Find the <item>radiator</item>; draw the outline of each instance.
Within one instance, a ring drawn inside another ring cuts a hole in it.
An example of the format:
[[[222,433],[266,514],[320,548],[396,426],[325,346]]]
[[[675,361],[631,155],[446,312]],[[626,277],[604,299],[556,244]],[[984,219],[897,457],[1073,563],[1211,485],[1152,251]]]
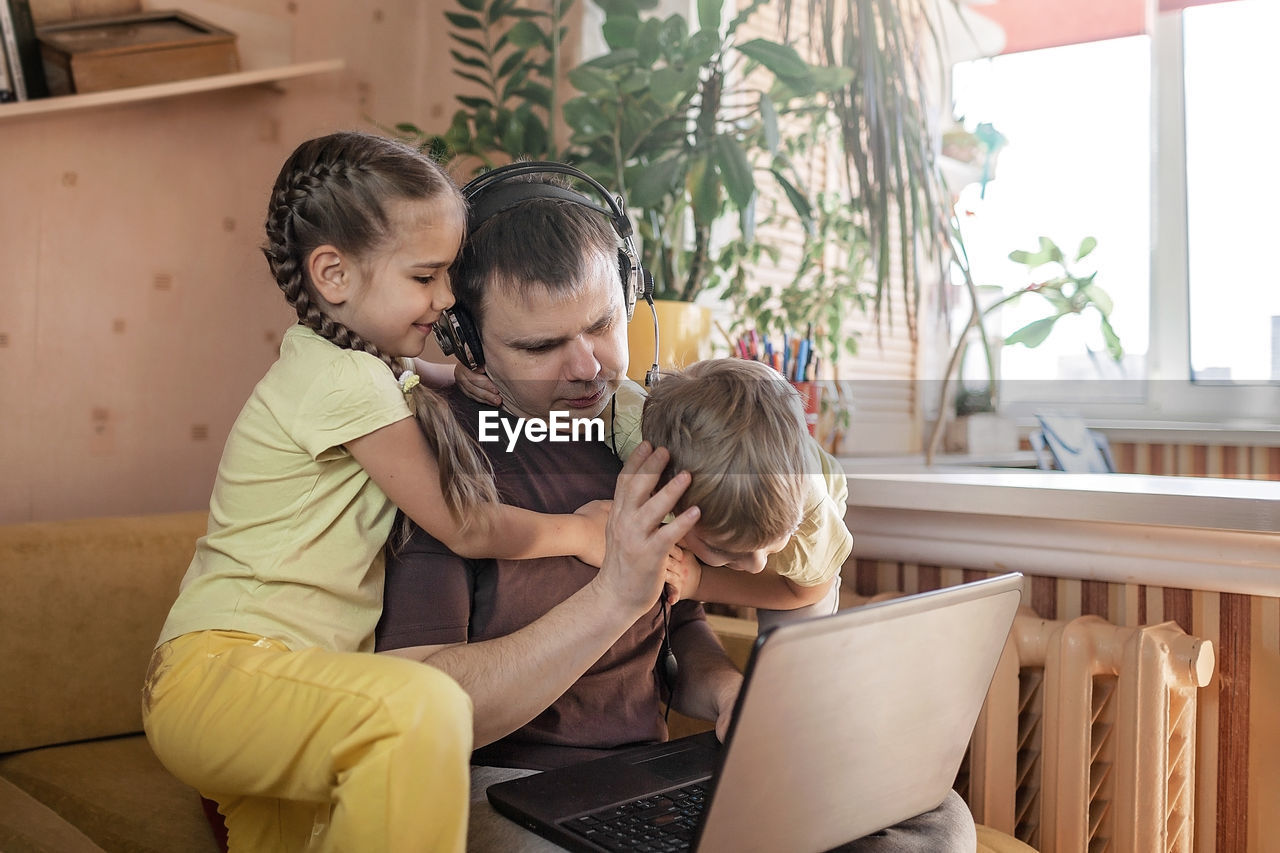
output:
[[[1193,846],[1193,794],[1197,689],[1208,683],[1215,665],[1212,643],[1188,635],[1172,622],[1135,628],[1117,626],[1093,615],[1066,621],[1043,620],[1025,606],[1018,614],[979,719],[960,785],[977,822],[1014,836],[1043,853],[1147,853],[1190,853]]]

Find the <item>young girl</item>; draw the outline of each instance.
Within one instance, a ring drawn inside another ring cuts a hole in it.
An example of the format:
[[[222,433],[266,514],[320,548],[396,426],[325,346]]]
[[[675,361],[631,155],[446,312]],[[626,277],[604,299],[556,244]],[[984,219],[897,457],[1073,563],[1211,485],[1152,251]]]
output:
[[[340,133],[305,142],[284,163],[269,200],[265,254],[273,274],[300,321],[284,335],[278,360],[256,387],[228,436],[211,499],[208,534],[201,538],[151,662],[143,699],[146,733],[157,755],[173,773],[219,803],[233,850],[462,850],[466,837],[471,726],[469,698],[451,679],[426,665],[369,653],[382,602],[383,551],[397,508],[459,554],[516,558],[576,554],[598,565],[603,547],[603,512],[548,517],[499,504],[483,457],[439,401],[400,360],[419,356],[441,311],[454,302],[447,273],[464,237],[466,205],[450,178],[420,152],[386,139],[358,133]]]

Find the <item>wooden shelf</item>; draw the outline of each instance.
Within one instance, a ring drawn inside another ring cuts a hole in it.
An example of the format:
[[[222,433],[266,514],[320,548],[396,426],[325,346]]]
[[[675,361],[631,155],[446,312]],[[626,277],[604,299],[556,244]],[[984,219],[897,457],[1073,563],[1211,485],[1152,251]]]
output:
[[[38,99],[0,105],[0,120],[40,114],[92,108],[173,97],[232,88],[268,84],[288,79],[337,71],[346,67],[343,59],[326,60],[250,70],[233,73],[78,95],[70,95]]]

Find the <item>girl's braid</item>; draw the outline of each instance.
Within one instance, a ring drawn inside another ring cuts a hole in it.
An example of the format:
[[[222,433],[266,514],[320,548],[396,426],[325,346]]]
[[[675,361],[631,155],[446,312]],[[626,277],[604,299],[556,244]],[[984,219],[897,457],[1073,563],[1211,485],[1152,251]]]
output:
[[[340,151],[332,152],[334,160],[321,160],[283,175],[272,192],[266,227],[268,244],[264,251],[278,285],[296,312],[300,322],[339,347],[367,352],[383,361],[396,374],[402,369],[393,357],[383,354],[377,347],[326,314],[319,308],[305,284],[304,263],[312,247],[297,239],[298,224],[318,226],[332,205],[341,203],[334,190],[350,190],[363,172],[367,176],[370,171],[359,162],[346,159]]]

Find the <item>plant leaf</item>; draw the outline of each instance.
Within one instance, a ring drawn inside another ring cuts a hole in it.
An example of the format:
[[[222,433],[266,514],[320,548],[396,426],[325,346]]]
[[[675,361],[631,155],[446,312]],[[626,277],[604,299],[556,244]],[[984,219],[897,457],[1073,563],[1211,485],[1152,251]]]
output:
[[[1097,285],[1090,283],[1082,286],[1082,291],[1089,301],[1097,308],[1104,318],[1109,317],[1115,307],[1111,296],[1104,289]]]
[[[586,66],[581,66],[570,71],[568,75],[569,82],[578,90],[587,94],[595,94],[612,92],[615,87],[614,79],[606,73]]]
[[[686,178],[695,227],[710,227],[719,214],[720,189],[715,170],[705,155],[696,155],[691,158]]]
[[[682,69],[667,67],[656,69],[650,77],[650,95],[657,101],[667,107],[671,107],[692,96],[698,84],[698,67],[690,65]]]
[[[1051,316],[1031,322],[1007,336],[1004,341],[1005,345],[1012,345],[1020,343],[1032,349],[1041,345],[1051,332],[1058,319],[1066,315],[1062,314],[1056,314]]]
[[[697,10],[699,25],[701,30],[719,31],[723,12],[723,0],[697,0]]]
[[[1081,260],[1091,253],[1097,247],[1097,240],[1091,236],[1087,236],[1081,242],[1076,255],[1076,261]]]
[[[768,69],[780,78],[804,79],[810,78],[809,65],[802,59],[797,51],[789,46],[757,38],[737,46],[739,51]]]
[[[487,90],[491,90],[491,86],[489,81],[477,75],[466,72],[459,71],[455,69],[453,73],[457,76],[478,83]]]
[[[1040,249],[1040,253],[1047,256],[1050,261],[1060,263],[1064,260],[1064,256],[1060,248],[1051,240],[1047,237],[1041,235],[1039,238]]]
[[[673,157],[669,159],[650,164],[637,171],[637,177],[630,183],[630,196],[627,200],[631,206],[639,208],[656,208],[661,206],[664,198],[679,188],[683,179],[683,164],[680,158]]]
[[[641,22],[634,35],[634,45],[637,55],[638,70],[647,71],[654,66],[661,54],[661,39],[663,24],[657,19],[648,19]]]
[[[566,122],[576,133],[592,137],[602,137],[611,133],[612,124],[597,102],[585,96],[579,96],[564,103],[563,114]]]
[[[604,44],[608,45],[610,50],[617,50],[621,47],[635,47],[636,41],[636,33],[640,31],[640,18],[616,17],[612,16],[604,19]]]
[[[855,75],[852,69],[838,67],[816,66],[810,65],[808,75],[812,80],[814,89],[819,92],[833,92],[850,85],[855,80]]]
[[[746,153],[738,139],[728,134],[718,134],[713,140],[714,159],[728,195],[738,209],[745,209],[757,192],[750,162]]]
[[[781,140],[778,123],[778,114],[772,99],[765,93],[761,93],[759,100],[759,106],[762,128],[766,147],[772,157],[777,155]]]
[[[451,24],[459,29],[466,30],[482,30],[484,26],[480,19],[474,16],[461,13],[451,12],[445,12],[445,16]]]
[[[793,184],[781,171],[774,169],[772,171],[775,178],[781,186],[807,231],[812,232],[814,226],[813,219],[813,212],[808,198],[798,189]]]
[[[459,43],[476,51],[481,55],[487,55],[487,50],[483,44],[476,40],[468,38],[450,30],[449,36]]]
[[[525,85],[511,94],[522,98],[544,109],[550,109],[551,91],[547,86],[536,82],[527,82]]]
[[[1032,269],[1055,260],[1054,255],[1056,251],[1059,260],[1062,256],[1060,250],[1046,237],[1040,236],[1039,241],[1039,247],[1036,251],[1016,250],[1009,253],[1008,258],[1017,263],[1025,265]]]
[[[1124,355],[1124,351],[1118,335],[1115,331],[1107,316],[1103,316],[1100,320],[1100,326],[1108,353],[1114,361],[1118,363],[1122,361]]]
[[[518,47],[527,49],[544,45],[545,41],[544,32],[530,20],[521,20],[512,25],[507,34],[509,41]]]
[[[515,7],[515,0],[493,0],[487,11],[486,18],[490,24],[495,23],[507,14],[511,8]]]
[[[495,75],[499,79],[507,77],[521,65],[527,54],[525,50],[516,50],[509,54],[498,69]]]
[[[467,56],[456,50],[451,49],[450,53],[459,64],[484,70],[488,70],[488,63],[482,59]]]

